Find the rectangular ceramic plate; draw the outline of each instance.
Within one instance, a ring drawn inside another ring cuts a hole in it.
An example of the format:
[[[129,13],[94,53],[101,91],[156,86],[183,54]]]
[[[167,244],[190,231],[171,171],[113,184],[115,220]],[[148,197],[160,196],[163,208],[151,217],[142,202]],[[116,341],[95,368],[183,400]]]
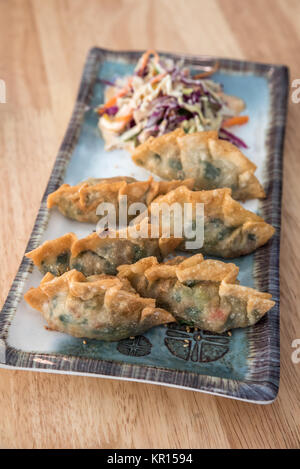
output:
[[[22,262],[0,316],[0,363],[2,367],[8,367],[90,375],[155,383],[195,390],[260,403],[272,402],[277,395],[279,384],[280,356],[279,347],[279,254],[282,170],[282,156],[288,87],[288,71],[287,67],[224,59],[219,59],[220,67],[213,79],[223,84],[225,92],[245,99],[250,122],[236,132],[250,146],[244,153],[258,165],[257,175],[265,187],[267,198],[261,202],[253,201],[246,203],[246,207],[260,214],[276,228],[276,234],[269,243],[254,254],[233,260],[240,266],[240,283],[271,293],[277,305],[254,327],[233,331],[232,336],[202,333],[195,336],[179,326],[156,327],[143,336],[112,343],[90,340],[77,339],[61,333],[48,331],[44,328],[45,322],[39,313],[31,309],[23,300],[23,293],[31,286],[38,286],[42,276],[25,257]],[[68,220],[55,210],[49,213],[46,207],[46,197],[63,183],[75,184],[89,177],[107,177],[119,175],[131,175],[139,179],[148,179],[149,173],[135,166],[126,152],[119,149],[109,153],[104,151],[104,144],[97,127],[97,117],[93,108],[103,102],[104,87],[100,79],[112,80],[115,76],[131,73],[141,52],[116,52],[95,48],[88,55],[74,111],[45,193],[26,252],[30,251],[47,239],[52,239],[72,230],[79,236],[85,236],[95,227]],[[161,54],[184,60],[186,65],[196,71],[201,66],[213,63],[217,58]]]

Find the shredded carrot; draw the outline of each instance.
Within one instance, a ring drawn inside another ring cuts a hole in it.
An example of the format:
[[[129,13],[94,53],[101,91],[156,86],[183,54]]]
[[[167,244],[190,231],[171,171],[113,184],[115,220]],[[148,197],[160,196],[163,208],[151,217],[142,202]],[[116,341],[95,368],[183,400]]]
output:
[[[112,106],[116,103],[118,98],[123,96],[126,95],[130,88],[133,78],[132,76],[128,81],[127,85],[114,96],[110,99],[102,106],[99,108],[97,112],[101,115],[102,114],[106,111],[106,109]]]
[[[132,113],[122,116],[115,117],[113,120],[115,122],[124,122],[125,124],[129,122],[130,122],[131,118],[132,120],[133,114]]]
[[[131,121],[133,117],[133,113],[128,114],[123,116],[111,117],[106,113],[105,113],[101,115],[112,123],[119,123],[121,124],[121,128],[123,128]]]
[[[114,105],[119,97],[123,95],[124,94],[119,94],[117,95],[116,95],[106,102],[102,107],[97,109],[98,114],[103,114],[106,110],[108,108]]]
[[[236,125],[242,125],[246,124],[249,120],[249,116],[237,116],[228,119],[223,122],[223,127],[230,127]]]
[[[160,74],[159,74],[153,77],[150,82],[152,84],[159,82],[161,79],[165,77],[167,73],[165,72]]]
[[[142,57],[142,64],[138,72],[138,75],[141,76],[141,75],[144,70],[146,66],[150,55],[154,55],[156,63],[157,62],[159,61],[159,57],[155,50],[149,50],[145,52]]]
[[[192,78],[197,79],[205,78],[210,76],[216,72],[218,70],[219,66],[219,62],[217,61],[210,69],[206,71],[193,76]]]

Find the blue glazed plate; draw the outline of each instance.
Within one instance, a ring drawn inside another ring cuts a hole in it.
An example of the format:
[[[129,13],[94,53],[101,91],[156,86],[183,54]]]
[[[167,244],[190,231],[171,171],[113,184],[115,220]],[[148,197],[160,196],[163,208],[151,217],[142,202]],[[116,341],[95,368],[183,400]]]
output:
[[[39,313],[31,309],[23,300],[23,294],[31,286],[38,286],[42,276],[25,257],[22,262],[0,316],[0,366],[72,374],[80,374],[148,382],[205,392],[258,403],[271,403],[276,397],[279,385],[280,356],[279,345],[279,252],[282,172],[282,157],[288,87],[288,69],[284,66],[271,65],[224,59],[219,59],[220,67],[213,79],[224,85],[225,92],[244,98],[251,121],[236,132],[250,146],[244,153],[257,164],[257,175],[263,183],[267,196],[266,200],[246,202],[245,206],[261,215],[276,228],[276,233],[272,240],[254,254],[234,260],[240,267],[239,281],[244,285],[271,292],[276,305],[263,320],[253,327],[233,331],[231,337],[227,334],[217,335],[201,332],[193,333],[178,325],[156,327],[143,336],[112,343],[90,340],[77,339],[58,332],[50,332],[44,328],[45,322]],[[149,175],[146,171],[135,166],[126,152],[119,149],[109,153],[104,151],[104,143],[97,127],[97,116],[92,109],[103,102],[104,87],[100,79],[111,80],[116,76],[131,73],[141,52],[116,52],[95,48],[88,55],[74,111],[45,193],[27,249],[32,250],[45,240],[52,239],[71,231],[81,237],[87,235],[95,227],[66,219],[56,211],[49,213],[46,207],[47,196],[63,182],[74,184],[89,177],[107,177],[119,175],[131,175],[142,180],[147,179]],[[217,58],[182,56],[163,54],[178,59],[184,59],[186,64],[195,70],[201,66],[214,62]]]

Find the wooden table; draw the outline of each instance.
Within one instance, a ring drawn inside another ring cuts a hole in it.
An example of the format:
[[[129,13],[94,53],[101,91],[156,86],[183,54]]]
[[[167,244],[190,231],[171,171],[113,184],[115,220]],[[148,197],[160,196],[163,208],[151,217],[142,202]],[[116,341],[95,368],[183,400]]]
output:
[[[274,63],[284,63],[290,67],[291,79],[300,78],[300,4],[299,0],[167,0],[0,0],[0,76],[7,84],[7,104],[0,104],[0,176],[1,186],[0,209],[1,216],[0,235],[1,244],[0,301],[2,306],[23,255],[55,157],[71,114],[87,50],[94,45],[117,49],[141,49],[154,48],[162,50],[215,55]],[[19,371],[0,370],[0,447],[29,448],[290,448],[300,446],[300,364],[292,364],[292,340],[300,337],[300,294],[299,283],[300,261],[300,160],[299,149],[300,104],[293,104],[290,99],[285,151],[281,254],[281,381],[279,396],[273,405],[259,406],[192,392],[151,385],[90,378]]]

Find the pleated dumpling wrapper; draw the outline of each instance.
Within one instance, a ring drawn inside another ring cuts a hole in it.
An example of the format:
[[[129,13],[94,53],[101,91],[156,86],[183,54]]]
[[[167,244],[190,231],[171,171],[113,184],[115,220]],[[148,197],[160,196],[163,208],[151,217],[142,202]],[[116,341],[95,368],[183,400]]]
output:
[[[171,181],[154,181],[152,177],[145,181],[137,181],[133,178],[129,177],[116,177],[114,178],[102,179],[92,178],[71,187],[69,184],[64,184],[48,196],[47,203],[48,208],[52,208],[56,206],[63,215],[69,218],[82,222],[97,223],[100,217],[96,212],[98,206],[102,203],[109,203],[113,205],[116,213],[116,223],[119,223],[119,209],[121,197],[127,197],[127,206],[136,203],[141,203],[145,205],[145,211],[152,200],[159,195],[163,195],[179,186],[184,185],[192,189],[194,185],[194,179]],[[128,223],[137,215],[133,214],[128,216]]]
[[[47,322],[50,329],[66,333],[73,336],[108,341],[116,341],[129,337],[142,334],[149,329],[158,325],[175,321],[173,317],[169,312],[156,307],[155,299],[146,299],[137,294],[128,281],[104,275],[86,277],[81,273],[75,270],[70,270],[58,278],[47,272],[39,287],[30,289],[25,295],[25,299],[30,306],[40,311]]]
[[[104,237],[100,236],[95,232],[84,238],[78,240],[74,233],[69,233],[59,238],[47,241],[37,248],[26,254],[43,274],[49,272],[56,276],[58,276],[71,269],[75,269],[81,272],[86,276],[104,273],[105,274],[113,275],[117,273],[117,267],[122,264],[133,263],[144,257],[153,256],[161,259],[173,251],[182,241],[182,239],[168,238],[151,238],[151,226],[148,227],[149,238],[133,238],[129,229],[121,230],[114,233],[115,237]],[[102,234],[107,236],[107,231]]]
[[[169,311],[180,323],[217,333],[222,333],[229,330],[253,325],[261,319],[275,304],[271,299],[271,295],[267,293],[262,293],[254,289],[242,286],[237,283],[238,267],[233,264],[210,259],[204,260],[200,253],[189,258],[178,257],[160,265],[155,257],[143,259],[133,265],[125,265],[118,268],[120,280],[127,279],[135,290],[142,296],[155,299],[157,305]]]
[[[150,206],[149,213],[149,217],[156,204],[156,208],[163,207],[166,203],[169,208],[174,204],[180,204],[183,214],[186,204],[191,204],[192,219],[189,222],[191,226],[196,228],[196,212],[197,204],[204,204],[204,244],[200,251],[204,254],[227,258],[232,257],[236,257],[250,253],[266,243],[273,235],[275,230],[271,225],[267,223],[259,216],[250,211],[246,210],[242,205],[231,197],[231,190],[227,188],[208,191],[191,191],[185,187],[180,187],[165,195],[157,197]],[[176,226],[172,220],[174,212],[170,211],[171,217],[170,234],[174,236]],[[186,239],[177,248],[185,250]],[[162,211],[159,212],[159,222],[161,226],[162,215]]]
[[[70,263],[72,247],[77,241],[77,236],[73,233],[68,233],[53,240],[45,241],[42,245],[24,255],[31,260],[44,275],[49,272],[55,276],[59,276],[70,270]]]
[[[226,187],[231,188],[233,198],[243,200],[265,197],[265,192],[255,175],[256,165],[249,160],[234,144],[218,138],[218,131],[206,131],[187,134],[180,128],[172,132],[155,138],[151,137],[144,143],[138,146],[132,154],[133,161],[138,165],[165,179],[183,179],[191,177],[195,178],[195,190],[208,190]]]

